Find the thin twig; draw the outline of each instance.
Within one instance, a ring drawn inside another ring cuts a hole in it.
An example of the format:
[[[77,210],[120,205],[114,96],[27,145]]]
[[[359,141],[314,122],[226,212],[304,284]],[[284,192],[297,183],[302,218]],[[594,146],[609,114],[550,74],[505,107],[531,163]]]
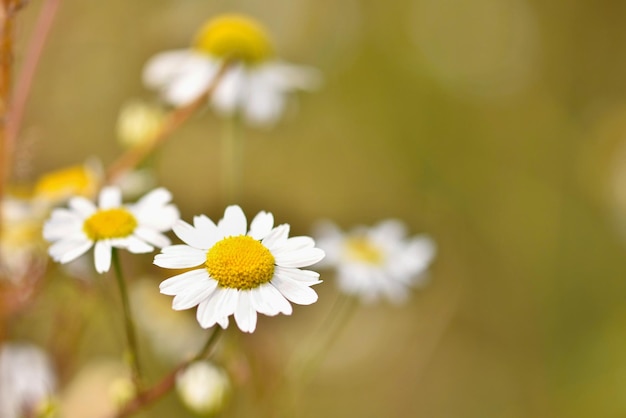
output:
[[[15,87],[14,95],[11,104],[11,111],[10,116],[7,121],[7,126],[6,139],[8,148],[11,152],[14,148],[21,126],[27,101],[30,93],[35,73],[39,63],[49,33],[55,19],[60,2],[60,0],[47,0],[43,5],[38,17],[36,25],[20,72]]]
[[[155,385],[148,389],[141,392],[113,416],[113,418],[126,418],[153,403],[168,393],[174,386],[176,382],[176,378],[177,374],[186,368],[192,363],[206,357],[215,344],[221,332],[220,326],[215,326],[204,347],[192,358],[180,364]]]
[[[229,67],[230,63],[226,61],[222,65],[209,87],[191,103],[172,112],[165,120],[161,128],[150,141],[146,141],[140,145],[131,149],[112,163],[107,171],[107,182],[113,182],[128,171],[139,164],[144,159],[157,147],[167,140],[171,133],[174,131],[186,121],[200,108],[204,105],[211,96]]]

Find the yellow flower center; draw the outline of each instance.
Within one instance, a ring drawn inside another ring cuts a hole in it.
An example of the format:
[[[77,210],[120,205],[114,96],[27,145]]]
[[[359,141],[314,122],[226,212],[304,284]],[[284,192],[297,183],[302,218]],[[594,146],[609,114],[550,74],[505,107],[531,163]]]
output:
[[[345,250],[346,257],[352,260],[372,264],[381,264],[384,258],[383,252],[369,240],[365,237],[359,236],[361,237],[354,237],[346,239]]]
[[[273,53],[272,44],[266,31],[259,23],[249,18],[234,14],[228,14],[210,20],[200,29],[193,46],[200,51],[221,58],[239,60],[249,65],[257,64],[269,58]]]
[[[40,177],[35,186],[34,191],[34,195],[54,202],[67,199],[71,196],[78,195],[89,197],[95,193],[97,180],[95,174],[90,170],[83,166],[73,166],[48,173]]]
[[[218,281],[219,285],[223,287],[234,288],[243,290],[255,288],[271,280],[274,272],[275,260],[271,252],[260,242],[249,236],[241,235],[228,237],[216,243],[207,253],[205,265],[210,276]]]
[[[101,210],[96,212],[84,222],[83,229],[87,236],[94,241],[106,239],[121,238],[129,236],[138,225],[136,218],[127,210],[123,208],[112,208],[114,209]]]

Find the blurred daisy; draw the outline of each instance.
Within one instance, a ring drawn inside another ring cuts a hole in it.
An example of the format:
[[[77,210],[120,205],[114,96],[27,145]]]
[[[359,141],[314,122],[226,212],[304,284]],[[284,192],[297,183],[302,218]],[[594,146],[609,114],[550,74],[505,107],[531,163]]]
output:
[[[204,215],[195,217],[193,226],[181,220],[173,226],[174,233],[186,244],[166,247],[155,258],[154,263],[161,267],[175,269],[199,267],[170,278],[160,284],[161,293],[174,296],[172,307],[176,310],[188,309],[198,305],[196,318],[204,329],[219,324],[223,329],[229,325],[228,317],[233,314],[238,327],[244,332],[252,332],[256,329],[257,312],[271,316],[281,313],[289,315],[293,312],[289,301],[303,305],[313,304],[317,299],[317,294],[309,287],[320,282],[318,273],[299,269],[319,262],[324,256],[324,252],[315,246],[313,239],[304,236],[288,238],[289,225],[283,224],[275,227],[272,213],[260,212],[252,221],[248,232],[246,218],[241,208],[235,205],[227,207],[223,219],[216,224]]]
[[[37,347],[26,343],[9,343],[0,347],[0,418],[14,418],[43,416],[45,411],[50,407],[56,384],[56,378],[46,353]]]
[[[70,200],[68,209],[55,209],[52,213],[50,219],[45,223],[43,232],[44,238],[52,243],[48,252],[56,262],[64,263],[70,262],[86,252],[93,246],[96,272],[101,273],[106,272],[110,269],[112,248],[122,248],[134,253],[144,253],[152,251],[156,247],[163,247],[170,244],[170,240],[163,233],[170,229],[179,216],[177,208],[171,203],[171,193],[163,188],[153,190],[134,204],[122,205],[122,196],[119,187],[108,186],[102,189],[99,195],[98,206],[84,197],[75,197]]]
[[[371,228],[359,227],[345,234],[329,221],[319,225],[315,234],[318,244],[326,253],[325,266],[336,268],[339,288],[345,293],[358,296],[365,302],[372,302],[384,297],[395,303],[403,302],[407,297],[410,286],[422,283],[425,277],[424,273],[435,256],[436,250],[434,242],[426,236],[418,236],[407,239],[404,224],[395,220],[386,220]]]
[[[34,201],[43,202],[50,206],[65,203],[71,196],[82,196],[88,198],[92,198],[97,192],[102,176],[102,169],[100,163],[94,160],[91,160],[83,165],[77,165],[66,167],[43,174],[37,181],[34,187],[33,194]]]
[[[233,62],[223,77],[212,96],[211,101],[216,111],[223,116],[241,113],[247,122],[253,125],[271,125],[278,119],[284,109],[287,93],[296,90],[310,90],[316,88],[319,83],[319,73],[311,68],[289,64],[274,58],[274,48],[264,28],[255,20],[241,15],[225,14],[210,20],[199,30],[192,48],[169,51],[158,54],[149,60],[144,69],[143,80],[148,87],[158,90],[165,101],[176,106],[184,106],[200,96],[212,83],[220,68],[227,59]]]
[[[223,408],[230,391],[230,381],[228,376],[225,371],[207,360],[200,360],[192,363],[187,367],[178,373],[176,377],[176,386],[177,392],[185,405],[191,410],[199,414],[204,415],[215,414]]]

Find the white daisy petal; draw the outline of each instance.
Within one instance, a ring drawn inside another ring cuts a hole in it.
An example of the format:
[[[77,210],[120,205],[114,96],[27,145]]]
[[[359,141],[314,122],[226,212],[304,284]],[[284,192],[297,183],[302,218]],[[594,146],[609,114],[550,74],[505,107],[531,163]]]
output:
[[[315,242],[312,238],[304,236],[298,237],[293,237],[286,240],[283,245],[279,247],[275,247],[272,251],[275,255],[299,250],[307,248],[312,248],[315,246]]]
[[[258,312],[268,316],[274,316],[280,313],[280,307],[269,302],[274,297],[273,292],[273,288],[271,284],[265,283],[257,288],[252,290],[250,294],[250,300],[254,308]],[[269,297],[267,296],[269,293]]]
[[[193,67],[187,68],[187,72],[172,80],[167,87],[162,89],[162,94],[166,101],[175,106],[184,106],[192,102],[206,91],[213,81],[218,69],[213,63],[207,60],[198,60]]]
[[[174,233],[184,242],[188,245],[195,248],[202,249],[207,249],[211,246],[207,244],[207,235],[203,234],[202,231],[194,227],[183,220],[179,220],[174,224],[173,229]]]
[[[143,240],[138,237],[134,236],[126,237],[122,243],[113,245],[114,246],[120,248],[124,248],[128,251],[135,254],[140,254],[152,252],[154,249],[154,247],[150,245]]]
[[[79,215],[83,219],[87,218],[93,214],[98,208],[90,201],[83,197],[79,196],[73,198],[69,200],[68,205],[70,209]]]
[[[246,71],[242,65],[235,64],[224,74],[212,97],[212,103],[216,111],[223,116],[228,116],[234,113],[240,105],[243,99],[247,81]]]
[[[223,303],[222,301],[227,297],[226,289],[218,286],[208,298],[207,302],[203,306],[203,311],[197,314],[200,325],[204,328],[209,328],[218,323],[224,328],[223,323],[223,318],[228,318],[229,315],[221,314],[220,307]]]
[[[297,304],[304,305],[309,305],[317,301],[318,297],[317,293],[312,289],[301,282],[292,279],[286,275],[276,274],[270,283],[278,289],[280,293],[290,301]]]
[[[287,239],[289,233],[290,227],[288,224],[283,224],[274,228],[262,241],[263,245],[272,250],[279,247],[285,243]]]
[[[324,251],[318,248],[304,248],[304,249],[288,252],[281,253],[275,255],[276,264],[283,267],[305,267],[316,263],[324,257]]]
[[[112,251],[111,247],[107,241],[99,241],[95,243],[94,254],[94,258],[96,271],[99,273],[103,273],[109,271],[111,263]]]
[[[250,230],[248,234],[254,238],[254,239],[261,240],[266,237],[273,228],[274,220],[272,213],[262,211],[258,213],[252,221],[250,225]]]
[[[261,71],[250,72],[249,75],[244,105],[246,120],[252,125],[262,126],[274,124],[280,116],[283,110],[285,103],[285,96],[283,92],[277,88],[268,77],[266,73]]]
[[[209,278],[205,269],[194,269],[169,278],[160,283],[159,289],[162,294],[173,296],[179,293],[196,282],[200,283],[215,282],[215,281]]]
[[[171,244],[170,239],[166,236],[154,229],[142,226],[138,226],[134,231],[134,235],[147,243],[159,248],[162,248]]]
[[[72,261],[85,253],[93,246],[92,242],[83,238],[76,238],[74,239],[60,240],[50,246],[49,253],[54,260],[62,263],[66,263]]]
[[[241,331],[250,333],[255,330],[257,321],[257,311],[253,307],[250,298],[251,290],[245,290],[238,292],[239,298],[234,314],[234,317],[237,325]]]
[[[263,290],[262,291],[268,303],[275,307],[278,311],[280,313],[287,315],[291,315],[293,309],[287,300],[275,287],[269,283],[266,285],[258,287]]]
[[[120,207],[122,203],[122,196],[121,191],[118,187],[110,186],[102,189],[99,195],[99,199],[98,204],[100,209],[104,209],[104,210],[113,208]]]
[[[184,245],[174,245],[163,248],[161,253],[156,255],[154,260],[154,264],[160,267],[174,269],[196,267],[206,262],[206,252]]]
[[[218,228],[224,237],[244,235],[246,233],[247,221],[245,215],[240,207],[236,205],[233,205],[226,208],[223,219],[218,222]]]
[[[217,282],[213,280],[207,280],[203,281],[197,281],[188,286],[174,297],[172,304],[172,308],[175,310],[183,310],[191,308],[197,305],[211,295],[217,286]]]
[[[296,268],[291,268],[276,266],[275,269],[275,274],[279,274],[281,275],[290,277],[292,279],[307,285],[309,286],[321,283],[323,282],[319,279],[320,275],[316,272],[308,270],[303,270]]]

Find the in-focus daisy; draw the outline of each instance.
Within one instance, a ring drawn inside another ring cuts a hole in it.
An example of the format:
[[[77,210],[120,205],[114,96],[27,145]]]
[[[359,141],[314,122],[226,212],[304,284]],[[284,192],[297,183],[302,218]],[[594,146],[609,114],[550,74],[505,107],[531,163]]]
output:
[[[327,253],[323,265],[336,268],[339,288],[345,293],[358,296],[365,302],[372,302],[384,297],[397,304],[407,299],[409,287],[423,283],[426,270],[435,256],[436,248],[432,239],[423,235],[406,239],[406,231],[403,224],[396,220],[386,220],[370,228],[358,227],[348,233],[343,233],[334,224],[327,222],[321,223],[314,234],[319,246]]]
[[[303,305],[313,304],[318,296],[310,286],[320,283],[318,272],[299,269],[319,262],[324,256],[324,252],[316,247],[313,238],[302,236],[288,238],[289,224],[283,224],[275,227],[272,213],[261,212],[253,218],[248,231],[246,217],[239,206],[234,205],[227,208],[222,219],[216,224],[204,215],[195,216],[193,226],[181,220],[173,226],[174,233],[186,244],[166,247],[155,258],[154,263],[162,268],[185,269],[198,267],[163,281],[160,286],[161,293],[174,296],[172,308],[176,310],[188,309],[198,305],[196,318],[204,329],[219,324],[223,329],[228,326],[229,316],[233,314],[238,327],[245,332],[252,332],[256,329],[257,312],[271,316],[281,313],[289,315],[293,312],[289,301]]]
[[[49,220],[45,223],[43,232],[44,238],[52,243],[48,252],[54,260],[63,263],[70,262],[86,252],[93,246],[96,272],[100,273],[107,272],[111,265],[112,248],[122,248],[134,253],[144,253],[152,251],[156,247],[160,248],[170,244],[170,240],[163,233],[170,230],[173,224],[179,217],[178,209],[171,203],[171,193],[163,188],[153,190],[133,204],[122,205],[122,194],[118,187],[110,186],[102,189],[99,195],[98,206],[84,197],[75,197],[69,200],[68,209],[60,208],[53,211]]]
[[[251,125],[270,125],[278,119],[285,107],[286,95],[289,91],[314,89],[319,83],[319,75],[315,69],[289,64],[275,58],[273,45],[265,29],[256,21],[245,16],[234,14],[226,14],[211,19],[200,29],[191,48],[169,51],[157,54],[146,64],[143,74],[143,81],[150,88],[157,89],[165,101],[176,106],[186,105],[201,95],[212,83],[214,78],[225,61],[229,60],[233,63],[221,80],[211,99],[212,104],[218,113],[225,116],[240,112]]]

